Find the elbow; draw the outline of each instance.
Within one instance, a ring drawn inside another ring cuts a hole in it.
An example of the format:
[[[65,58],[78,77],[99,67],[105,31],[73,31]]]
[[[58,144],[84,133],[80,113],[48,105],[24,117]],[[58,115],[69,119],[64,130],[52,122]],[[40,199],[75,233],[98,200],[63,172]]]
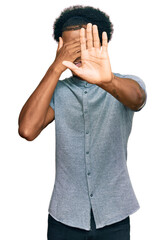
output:
[[[19,136],[27,140],[28,141],[33,141],[36,137],[35,138],[34,134],[32,134],[29,130],[29,129],[24,128],[20,126],[19,127],[18,132]]]
[[[132,106],[132,110],[137,111],[139,111],[144,104],[145,102],[146,96],[144,91],[142,88],[142,91],[138,91],[136,95],[135,102],[136,103]]]

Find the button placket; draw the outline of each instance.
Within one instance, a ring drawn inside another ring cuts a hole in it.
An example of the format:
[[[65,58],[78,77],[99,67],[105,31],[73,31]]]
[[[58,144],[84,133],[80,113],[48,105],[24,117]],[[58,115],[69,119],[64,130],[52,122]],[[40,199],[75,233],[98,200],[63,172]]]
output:
[[[87,179],[89,192],[90,197],[93,196],[91,187],[90,180],[89,176],[91,176],[90,157],[90,152],[89,145],[90,141],[89,126],[90,121],[89,120],[88,102],[88,92],[87,88],[85,88],[83,92],[84,93],[83,95],[84,109],[84,113],[85,129],[85,159],[87,175]],[[85,87],[87,86],[87,82],[85,86]]]

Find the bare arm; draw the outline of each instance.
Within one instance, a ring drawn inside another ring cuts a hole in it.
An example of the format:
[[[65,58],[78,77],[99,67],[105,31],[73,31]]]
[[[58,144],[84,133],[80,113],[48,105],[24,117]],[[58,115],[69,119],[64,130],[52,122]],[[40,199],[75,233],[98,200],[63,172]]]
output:
[[[146,96],[145,92],[140,86],[137,82],[131,79],[125,78],[121,78],[114,75],[114,77],[112,81],[110,82],[99,84],[97,85],[99,86],[108,92],[121,102],[126,106],[135,111],[137,111],[143,104],[145,102]]]
[[[53,93],[55,89],[60,76],[62,72],[66,70],[66,67],[62,63],[63,59],[67,59],[73,62],[76,58],[80,56],[80,42],[78,38],[68,44],[64,44],[61,37],[59,42],[57,52],[55,60],[49,68],[41,81],[24,105],[20,113],[18,122],[19,126],[18,133],[19,131],[19,135],[29,141],[34,140],[39,134],[49,123],[53,121],[54,117],[54,113],[53,109],[49,106]]]
[[[51,66],[46,73],[44,77],[41,81],[38,86],[26,102],[23,107],[20,113],[19,118],[19,135],[24,138],[30,141],[31,141],[36,138],[45,126],[44,125],[46,119],[47,113],[49,108],[49,117],[50,115],[50,110],[53,116],[54,112],[53,114],[49,107],[50,101],[60,76],[60,72],[56,72],[56,70]],[[46,124],[48,125],[48,121]]]

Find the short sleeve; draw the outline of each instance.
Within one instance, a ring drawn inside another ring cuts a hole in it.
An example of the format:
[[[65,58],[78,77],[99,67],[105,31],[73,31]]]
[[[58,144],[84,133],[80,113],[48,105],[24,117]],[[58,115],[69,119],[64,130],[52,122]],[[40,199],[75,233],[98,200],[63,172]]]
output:
[[[55,111],[54,100],[54,95],[55,91],[54,91],[49,105],[51,106],[54,111]]]
[[[128,78],[133,80],[137,82],[144,91],[145,91],[146,97],[145,101],[141,107],[137,110],[135,112],[139,111],[143,108],[146,103],[147,99],[147,95],[146,86],[144,82],[140,77],[134,75],[130,75],[126,74],[128,75],[123,75],[118,73],[114,73],[114,75],[115,75],[122,78]]]

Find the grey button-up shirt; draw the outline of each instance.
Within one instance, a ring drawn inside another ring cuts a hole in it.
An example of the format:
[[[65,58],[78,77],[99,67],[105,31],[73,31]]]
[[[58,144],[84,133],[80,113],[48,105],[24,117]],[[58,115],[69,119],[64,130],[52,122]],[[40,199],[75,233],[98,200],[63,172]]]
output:
[[[95,84],[91,84],[74,76],[63,80],[59,80],[57,84],[51,100],[50,105],[55,111],[56,157],[55,181],[48,211],[52,217],[64,224],[81,229],[90,230],[91,208],[92,208],[97,229],[119,221],[136,212],[140,207],[134,192],[129,175],[127,167],[127,143],[131,130],[134,111],[125,106],[109,93]],[[124,75],[113,73],[121,78],[130,78],[138,82],[141,87],[146,91],[145,83],[139,77],[132,75]]]

